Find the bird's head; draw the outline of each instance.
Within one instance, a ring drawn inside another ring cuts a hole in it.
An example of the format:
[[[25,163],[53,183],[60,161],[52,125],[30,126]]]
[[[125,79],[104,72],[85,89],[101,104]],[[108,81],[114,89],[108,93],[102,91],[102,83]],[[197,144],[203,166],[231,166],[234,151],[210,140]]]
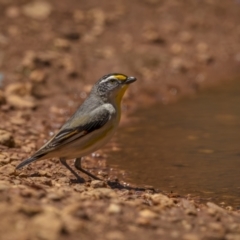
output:
[[[123,74],[117,73],[114,73],[103,76],[95,85],[95,90],[99,96],[111,102],[114,102],[119,105],[125,92],[129,86],[129,84],[130,84],[136,81],[136,78],[131,76],[127,76]]]

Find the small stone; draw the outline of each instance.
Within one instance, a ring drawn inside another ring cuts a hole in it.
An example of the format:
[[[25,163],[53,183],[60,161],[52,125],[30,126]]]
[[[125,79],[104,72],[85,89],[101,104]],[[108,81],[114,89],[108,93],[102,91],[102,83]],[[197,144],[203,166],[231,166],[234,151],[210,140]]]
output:
[[[136,220],[136,223],[141,226],[146,226],[150,225],[151,222],[149,218],[142,217],[138,217]]]
[[[140,217],[145,218],[150,218],[148,219],[157,218],[158,215],[154,212],[150,210],[146,209],[142,210],[139,212]]]
[[[3,165],[7,164],[11,162],[11,159],[9,158],[1,159],[1,155],[0,158],[0,164]]]
[[[68,57],[64,57],[66,58],[61,59],[59,66],[60,67],[64,69],[69,76],[75,76],[77,75],[77,71],[76,70],[75,65],[72,58]]]
[[[51,13],[52,9],[52,7],[49,2],[43,1],[33,1],[23,6],[22,11],[25,16],[38,20],[43,20],[47,18]]]
[[[51,200],[58,201],[62,199],[64,196],[62,193],[54,192],[56,193],[53,192],[51,193],[50,193],[46,196]]]
[[[11,124],[18,125],[20,126],[26,123],[26,120],[22,118],[18,117],[14,117],[10,118],[10,120]]]
[[[77,184],[79,185],[74,186],[74,188],[73,188],[76,192],[80,192],[80,193],[85,191],[85,187],[81,185]]]
[[[146,41],[151,43],[164,44],[165,42],[165,41],[160,35],[158,31],[150,29],[149,29],[145,31],[144,30],[143,37],[145,40]]]
[[[211,229],[216,232],[221,233],[223,233],[224,235],[225,230],[224,226],[219,223],[213,222],[212,222],[208,223],[209,230],[210,229]]]
[[[185,230],[190,231],[192,229],[192,225],[188,222],[185,220],[182,221],[182,226],[183,226]]]
[[[197,235],[192,233],[188,233],[183,235],[183,240],[200,240],[201,238]]]
[[[13,136],[10,132],[3,130],[0,129],[0,144],[8,147],[14,147],[14,141]]]
[[[15,95],[22,96],[31,95],[32,88],[32,84],[28,83],[13,83],[11,84],[10,84],[6,87],[5,92],[5,96],[8,97],[10,95]]]
[[[228,211],[233,211],[233,207],[231,206],[227,206],[226,209]]]
[[[15,18],[19,17],[20,13],[19,8],[15,6],[11,6],[7,8],[5,13],[7,17],[11,18]]]
[[[29,96],[30,97],[22,97],[15,95],[9,95],[11,96],[7,96],[7,102],[9,105],[18,109],[32,109],[36,108],[37,105],[36,104],[33,98]]]
[[[201,53],[197,55],[197,59],[200,63],[204,63],[209,64],[213,62],[214,61],[214,57],[211,55],[207,53]]]
[[[106,48],[97,49],[95,53],[98,58],[110,59],[111,58],[114,56],[114,49],[111,47],[104,47]]]
[[[180,41],[184,43],[188,43],[192,41],[193,39],[193,38],[192,34],[186,31],[182,32],[181,31],[179,38]]]
[[[207,52],[209,48],[207,44],[202,42],[196,45],[198,46],[196,47],[198,52],[201,53],[206,53]]]
[[[85,86],[84,84],[83,91],[89,93],[91,91],[92,85],[88,84],[86,84]]]
[[[54,46],[59,49],[65,50],[69,50],[70,48],[70,44],[68,40],[60,38],[58,38],[54,40]]]
[[[61,214],[62,219],[64,227],[64,232],[65,230],[68,234],[75,233],[75,232],[83,230],[84,231],[85,224],[81,220],[77,219],[74,217],[70,215],[65,214]]]
[[[33,51],[26,51],[24,56],[21,62],[21,66],[24,68],[31,69],[33,69],[35,64],[34,63],[36,57],[36,53]]]
[[[85,18],[84,11],[77,9],[78,10],[74,10],[73,15],[74,21],[78,23],[83,22]]]
[[[81,194],[81,198],[84,199],[90,199],[88,198],[97,199],[112,198],[116,197],[116,193],[112,189],[104,188],[96,188],[98,189],[94,189],[90,191],[85,191]]]
[[[126,239],[123,233],[119,231],[110,231],[112,232],[108,232],[105,236],[105,239],[110,240],[122,240]]]
[[[38,171],[38,172],[40,176],[51,177],[52,175],[49,171],[41,170]]]
[[[178,57],[174,57],[171,61],[170,63],[170,67],[173,71],[180,72],[187,72],[192,66],[192,64],[191,63],[186,61],[183,59]]]
[[[44,72],[41,70],[35,70],[31,72],[29,77],[31,81],[37,83],[41,83],[45,81],[46,80],[46,76],[45,72]]]
[[[188,215],[193,215],[193,216],[197,215],[197,211],[194,205],[189,201],[185,199],[182,199],[181,202],[183,206],[185,209],[185,213]]]
[[[206,204],[208,207],[208,213],[211,215],[216,215],[218,213],[225,213],[226,211],[224,209],[217,205],[211,202],[209,202]]]
[[[112,202],[108,208],[107,207],[107,212],[111,214],[117,214],[121,212],[121,206],[117,204],[113,203]]]
[[[17,26],[13,25],[10,25],[7,30],[7,31],[10,36],[15,38],[16,37],[20,34],[20,30]]]
[[[0,173],[6,175],[11,175],[15,174],[15,167],[9,164],[5,165],[1,167],[0,168]]]
[[[183,51],[183,48],[181,44],[175,43],[171,46],[170,50],[171,52],[172,53],[176,55],[179,54]]]
[[[174,205],[174,203],[172,199],[164,195],[159,193],[160,194],[153,194],[150,198],[152,201],[154,205],[159,205],[161,208],[170,207]]]
[[[33,216],[37,214],[42,212],[42,208],[41,207],[36,205],[31,205],[25,204],[21,206],[20,205],[19,211],[27,215],[28,216]]]
[[[91,187],[96,188],[102,188],[107,186],[105,182],[100,180],[93,180],[91,183]]]

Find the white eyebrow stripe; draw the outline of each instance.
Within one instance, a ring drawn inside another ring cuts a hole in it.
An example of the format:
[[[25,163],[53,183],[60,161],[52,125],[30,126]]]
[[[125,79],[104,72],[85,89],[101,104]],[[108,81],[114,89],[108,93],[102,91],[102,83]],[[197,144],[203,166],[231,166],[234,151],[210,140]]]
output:
[[[103,82],[107,82],[110,78],[111,79],[119,80],[113,77],[115,76],[109,76],[108,78],[101,80],[102,84]]]

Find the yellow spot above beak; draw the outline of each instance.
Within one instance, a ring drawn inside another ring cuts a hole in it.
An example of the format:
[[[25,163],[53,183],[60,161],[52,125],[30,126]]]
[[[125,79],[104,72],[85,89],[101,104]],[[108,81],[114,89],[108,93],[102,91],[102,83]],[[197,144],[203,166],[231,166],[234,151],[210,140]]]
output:
[[[124,75],[118,74],[113,76],[116,77],[118,80],[123,81],[124,81],[128,78]]]

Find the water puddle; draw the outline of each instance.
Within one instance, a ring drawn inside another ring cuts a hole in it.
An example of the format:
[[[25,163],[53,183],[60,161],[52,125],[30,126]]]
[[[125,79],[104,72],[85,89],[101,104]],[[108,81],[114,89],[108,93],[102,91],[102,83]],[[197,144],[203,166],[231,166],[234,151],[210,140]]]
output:
[[[130,124],[131,126],[119,129],[116,135],[121,149],[119,152],[109,152],[108,164],[127,171],[128,181],[137,184],[144,184],[153,186],[167,192],[176,192],[183,195],[188,194],[197,195],[206,200],[210,200],[219,203],[224,202],[228,205],[240,207],[240,81],[236,81],[212,90],[207,90],[190,99],[183,99],[177,103],[165,106],[161,105],[157,105],[146,109],[142,109],[135,113],[133,117],[138,119],[136,123]]]

